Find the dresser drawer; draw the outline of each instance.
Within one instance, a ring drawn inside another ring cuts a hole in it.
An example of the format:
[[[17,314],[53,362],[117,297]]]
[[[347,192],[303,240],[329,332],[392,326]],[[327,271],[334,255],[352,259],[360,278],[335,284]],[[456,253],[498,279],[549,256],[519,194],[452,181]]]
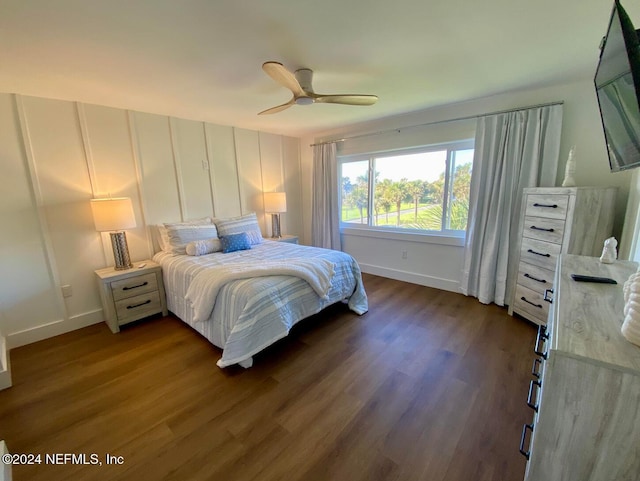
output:
[[[526,237],[552,243],[561,244],[563,239],[565,227],[565,219],[540,218],[540,217],[526,216],[523,227],[523,236]]]
[[[158,312],[162,311],[162,305],[158,291],[155,291],[120,300],[115,303],[117,317],[120,324],[142,318]]]
[[[569,202],[569,195],[557,194],[528,194],[526,198],[525,216],[532,216],[557,219],[566,219]]]
[[[537,266],[531,265],[520,261],[517,279],[517,284],[522,285],[534,291],[544,294],[544,290],[553,288],[554,271]]]
[[[116,302],[121,299],[129,298],[143,293],[155,291],[158,289],[155,272],[143,275],[137,276],[112,282],[111,287],[113,294],[113,298]]]
[[[521,285],[517,285],[516,290],[514,306],[514,311],[523,314],[527,319],[535,318],[539,323],[546,324],[549,311],[550,302],[544,301],[544,294],[530,289]]]
[[[522,238],[521,256],[520,259],[526,263],[532,265],[555,271],[558,256],[561,251],[561,245],[528,238]]]

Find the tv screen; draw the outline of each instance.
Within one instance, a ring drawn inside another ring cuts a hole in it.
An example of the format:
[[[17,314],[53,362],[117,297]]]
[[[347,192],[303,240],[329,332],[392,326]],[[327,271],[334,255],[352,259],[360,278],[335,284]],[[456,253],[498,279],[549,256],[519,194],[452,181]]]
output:
[[[640,49],[637,32],[627,14],[618,1],[615,0],[614,6],[606,35],[601,46],[600,58],[594,81],[604,130],[611,171],[615,172],[640,166]]]

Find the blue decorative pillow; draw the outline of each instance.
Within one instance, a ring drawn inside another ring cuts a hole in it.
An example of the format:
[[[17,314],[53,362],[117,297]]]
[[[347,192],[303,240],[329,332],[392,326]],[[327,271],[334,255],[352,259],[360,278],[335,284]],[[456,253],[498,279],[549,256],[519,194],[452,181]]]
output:
[[[249,238],[246,232],[240,232],[242,233],[232,234],[221,237],[221,241],[222,245],[223,253],[228,253],[243,250],[251,249],[251,246]]]

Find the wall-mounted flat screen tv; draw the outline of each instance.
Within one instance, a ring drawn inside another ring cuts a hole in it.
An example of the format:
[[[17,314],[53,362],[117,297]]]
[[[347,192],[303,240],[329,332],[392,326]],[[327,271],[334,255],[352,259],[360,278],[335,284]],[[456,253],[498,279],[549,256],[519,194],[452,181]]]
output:
[[[640,47],[638,37],[639,31],[636,31],[629,17],[619,2],[615,0],[614,6],[606,35],[601,45],[600,57],[594,80],[607,147],[611,171],[615,172],[640,166]]]

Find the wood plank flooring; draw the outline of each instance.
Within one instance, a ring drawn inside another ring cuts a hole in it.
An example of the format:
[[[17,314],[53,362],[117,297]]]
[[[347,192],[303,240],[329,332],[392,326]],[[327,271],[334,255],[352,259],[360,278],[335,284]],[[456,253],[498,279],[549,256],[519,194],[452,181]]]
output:
[[[361,318],[339,304],[297,325],[289,336],[255,357],[250,370],[233,367],[221,371],[215,364],[221,352],[173,316],[149,319],[130,326],[115,335],[102,323],[11,351],[14,387],[0,392],[0,435],[13,453],[41,453],[42,465],[13,466],[14,481],[98,480],[351,481],[479,481],[524,479],[525,459],[517,452],[522,425],[533,418],[525,404],[535,335],[533,324],[507,315],[506,309],[485,305],[461,295],[364,274],[371,310]],[[56,453],[97,455],[102,464],[45,464],[45,455]],[[105,455],[122,456],[123,464],[106,465]]]

